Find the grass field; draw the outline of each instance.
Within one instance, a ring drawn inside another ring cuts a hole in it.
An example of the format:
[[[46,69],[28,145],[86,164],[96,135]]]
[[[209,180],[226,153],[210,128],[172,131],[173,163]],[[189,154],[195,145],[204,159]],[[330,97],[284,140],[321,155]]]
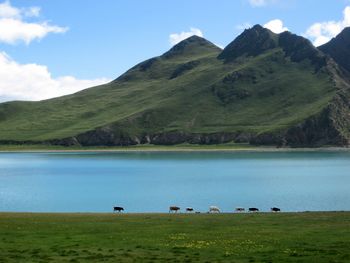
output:
[[[304,213],[286,213],[274,214],[270,213],[250,214],[194,214],[190,215],[182,214],[42,214],[18,213],[0,213],[0,262],[160,262],[350,262],[350,212],[306,212]]]

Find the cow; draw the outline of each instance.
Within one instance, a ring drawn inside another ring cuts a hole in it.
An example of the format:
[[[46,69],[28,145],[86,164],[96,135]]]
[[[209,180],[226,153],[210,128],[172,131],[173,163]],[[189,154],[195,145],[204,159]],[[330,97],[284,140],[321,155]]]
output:
[[[249,210],[248,208],[249,212],[259,212],[259,209],[257,208],[249,208]]]
[[[169,213],[173,212],[178,213],[176,212],[180,211],[180,207],[176,206],[170,206],[169,209]]]
[[[280,212],[281,210],[281,209],[276,207],[272,207],[271,210],[271,212]]]
[[[235,211],[238,212],[244,212],[245,210],[245,208],[239,207],[235,208]]]
[[[209,209],[209,213],[213,213],[211,212],[215,213],[214,212],[220,213],[220,209],[216,206],[210,206]]]
[[[191,207],[186,207],[186,212],[194,212],[194,209]]]
[[[113,212],[121,212],[125,210],[123,209],[125,208],[121,207],[115,206],[117,207],[113,207]]]

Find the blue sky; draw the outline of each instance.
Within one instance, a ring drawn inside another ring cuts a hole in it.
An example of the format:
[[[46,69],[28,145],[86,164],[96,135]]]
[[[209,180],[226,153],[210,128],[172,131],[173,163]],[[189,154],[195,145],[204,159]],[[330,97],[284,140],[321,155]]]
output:
[[[314,42],[321,42],[332,37],[342,28],[350,25],[350,6],[349,17],[344,17],[344,11],[350,4],[348,0],[229,0],[179,0],[175,1],[161,0],[102,0],[98,1],[86,0],[61,0],[57,1],[39,0],[20,0],[0,1],[0,26],[12,21],[12,26],[23,26],[16,34],[9,32],[0,29],[0,51],[3,57],[0,57],[0,83],[0,100],[23,99],[38,100],[77,91],[88,85],[98,84],[115,78],[132,66],[141,61],[161,54],[171,47],[169,35],[181,38],[180,32],[196,32],[218,45],[225,46],[235,38],[244,28],[258,23],[264,25],[270,21],[278,19],[279,24],[273,23],[271,27],[283,27],[294,33],[304,35]],[[25,28],[25,24],[36,24],[41,26],[45,32],[37,31],[33,33]],[[10,78],[11,65],[17,65],[17,77]],[[30,65],[28,73],[22,79],[19,73],[26,70],[26,65]],[[34,82],[40,82],[38,87]],[[17,10],[19,14],[9,8]],[[35,77],[31,78],[31,71]],[[50,91],[52,85],[54,92]]]

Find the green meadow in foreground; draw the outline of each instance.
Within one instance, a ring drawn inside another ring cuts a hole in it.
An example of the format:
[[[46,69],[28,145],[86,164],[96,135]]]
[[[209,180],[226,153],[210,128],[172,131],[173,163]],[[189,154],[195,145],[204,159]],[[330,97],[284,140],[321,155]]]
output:
[[[0,262],[47,262],[51,261],[60,262],[350,262],[350,212],[306,212],[304,213],[284,213],[276,214],[270,213],[248,214],[98,214],[48,214],[14,213],[0,213]]]

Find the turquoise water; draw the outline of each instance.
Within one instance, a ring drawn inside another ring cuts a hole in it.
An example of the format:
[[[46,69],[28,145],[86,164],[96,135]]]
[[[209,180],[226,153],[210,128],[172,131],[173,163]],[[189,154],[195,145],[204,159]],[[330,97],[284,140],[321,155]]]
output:
[[[274,205],[285,211],[328,210],[350,210],[350,152],[282,152],[267,153],[247,152],[225,153],[221,152],[167,153],[130,153],[0,153],[0,211],[61,212],[110,212],[113,206],[123,206],[127,212],[167,212],[170,205],[177,205],[183,208],[189,206],[201,211],[207,211],[210,205],[215,205],[228,213],[236,207],[257,207],[265,211]]]

